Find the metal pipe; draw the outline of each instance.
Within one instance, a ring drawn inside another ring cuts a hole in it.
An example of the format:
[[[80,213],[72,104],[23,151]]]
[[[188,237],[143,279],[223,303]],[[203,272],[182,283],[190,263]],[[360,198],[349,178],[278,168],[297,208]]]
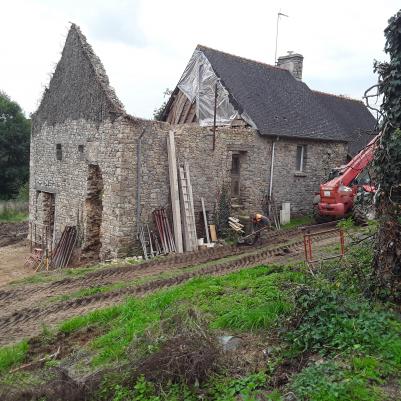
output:
[[[144,127],[138,139],[137,144],[137,178],[137,183],[136,204],[136,219],[137,237],[139,234],[140,215],[141,213],[141,180],[141,168],[142,152],[141,153],[142,146],[142,138],[146,130]]]
[[[269,201],[271,201],[273,184],[274,163],[275,157],[275,140],[273,139],[272,143],[271,162],[270,174],[269,191]]]
[[[215,85],[214,107],[213,127],[213,151],[215,150],[216,138],[216,119],[217,107],[217,103],[218,91],[217,93],[218,85],[218,81],[216,81]]]
[[[275,48],[275,56],[274,65],[277,65],[277,54],[278,40],[279,28],[279,24],[280,16],[284,16],[287,17],[289,16],[280,12],[277,15],[276,35]]]

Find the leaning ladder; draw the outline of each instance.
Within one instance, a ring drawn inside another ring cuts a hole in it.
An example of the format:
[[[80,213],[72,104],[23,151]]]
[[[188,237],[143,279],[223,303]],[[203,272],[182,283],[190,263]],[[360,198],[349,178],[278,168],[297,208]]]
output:
[[[185,244],[185,251],[194,251],[198,249],[197,242],[197,238],[193,199],[192,188],[190,180],[189,167],[188,163],[185,160],[184,164],[180,164],[179,169],[180,178],[181,200],[182,212],[184,219],[183,223]]]

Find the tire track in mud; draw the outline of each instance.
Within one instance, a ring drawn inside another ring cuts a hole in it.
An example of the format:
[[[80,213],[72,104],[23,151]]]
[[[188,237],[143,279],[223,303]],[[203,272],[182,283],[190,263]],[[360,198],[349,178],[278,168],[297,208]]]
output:
[[[33,285],[26,285],[19,288],[8,290],[0,290],[0,317],[8,313],[40,302],[52,297],[102,285],[108,285],[116,282],[137,279],[177,269],[183,269],[231,256],[239,255],[251,252],[253,250],[262,249],[280,242],[284,240],[288,241],[300,235],[299,229],[292,229],[292,230],[269,233],[269,238],[260,245],[254,246],[245,246],[229,245],[207,249],[197,252],[169,255],[160,259],[155,259],[135,265],[125,265],[100,269],[86,274],[80,277],[66,278],[49,283]]]
[[[286,256],[293,256],[303,249],[304,241],[297,241],[291,244],[286,244],[269,249],[265,247],[252,253],[248,253],[233,260],[216,262],[192,271],[188,271],[173,277],[156,279],[140,285],[110,291],[65,301],[61,301],[44,307],[25,308],[7,315],[0,317],[0,346],[39,334],[43,324],[52,325],[65,319],[118,303],[128,296],[142,296],[155,291],[181,284],[193,278],[208,275],[218,275],[225,274],[254,266],[261,263],[272,262],[274,258]],[[321,235],[318,240],[329,238],[330,236]]]

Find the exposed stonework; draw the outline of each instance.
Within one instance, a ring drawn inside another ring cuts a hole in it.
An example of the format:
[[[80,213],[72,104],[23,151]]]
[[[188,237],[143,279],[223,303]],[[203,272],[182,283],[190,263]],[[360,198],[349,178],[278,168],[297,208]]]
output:
[[[169,130],[174,130],[178,159],[189,163],[196,213],[201,211],[200,198],[204,197],[207,211],[213,211],[217,196],[224,182],[231,183],[232,154],[238,155],[240,164],[238,201],[245,212],[260,212],[264,198],[269,191],[272,147],[273,137],[261,136],[253,128],[217,128],[216,133],[216,146],[213,152],[213,130],[193,124],[172,125],[168,123],[136,119],[126,114],[112,91],[100,62],[89,47],[77,27],[73,26],[70,31],[62,57],[38,110],[33,117],[30,169],[30,219],[51,225],[54,220],[55,240],[57,241],[66,225],[80,225],[83,256],[105,258],[128,255],[137,248],[136,228],[138,211],[141,223],[152,223],[152,210],[162,207],[169,209],[170,201],[167,150],[167,137]],[[346,144],[339,142],[281,139],[275,143],[275,158],[273,180],[273,193],[277,203],[291,202],[292,213],[310,212],[314,192],[331,168],[346,161]],[[297,147],[301,145],[306,145],[304,169],[302,173],[296,173]],[[138,140],[142,133],[141,146],[141,166],[137,165]],[[61,160],[57,160],[57,148],[59,155],[61,146]],[[50,207],[50,198],[54,208]]]

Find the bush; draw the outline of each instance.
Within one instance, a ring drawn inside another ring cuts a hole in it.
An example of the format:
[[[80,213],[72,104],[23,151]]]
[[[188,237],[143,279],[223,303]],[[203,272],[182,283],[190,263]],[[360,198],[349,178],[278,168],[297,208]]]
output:
[[[208,328],[209,324],[200,314],[193,310],[190,310],[182,314],[174,316],[161,326],[165,327],[161,337],[158,332],[157,339],[164,338],[165,340],[160,346],[158,350],[143,358],[139,363],[135,362],[137,371],[141,373],[148,380],[162,384],[171,383],[178,383],[186,385],[192,385],[205,382],[212,373],[217,371],[220,367],[221,347],[218,343],[216,337]]]
[[[319,287],[312,288],[304,287],[297,295],[297,308],[293,322],[297,322],[294,330],[287,335],[294,349],[300,352],[316,352],[326,355],[332,352],[371,351],[377,350],[392,331],[391,327],[396,324],[390,313],[375,309],[369,302],[360,298],[347,295],[329,288]]]

